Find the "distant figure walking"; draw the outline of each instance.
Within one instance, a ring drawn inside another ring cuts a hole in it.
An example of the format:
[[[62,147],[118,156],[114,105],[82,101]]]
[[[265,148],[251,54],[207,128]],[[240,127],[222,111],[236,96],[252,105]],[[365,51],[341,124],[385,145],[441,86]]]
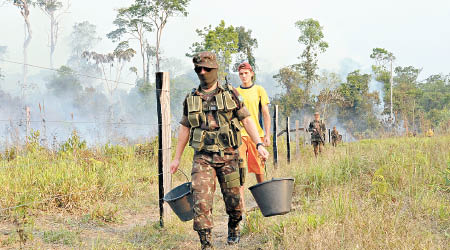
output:
[[[334,126],[332,131],[331,132],[332,146],[336,147],[341,137],[339,134],[339,133],[336,128],[336,126]]]
[[[310,122],[309,126],[308,131],[311,132],[311,144],[313,145],[314,153],[317,158],[318,154],[322,152],[325,140],[325,138],[326,128],[324,122],[320,119],[320,115],[317,111],[315,114],[314,112],[314,120]]]

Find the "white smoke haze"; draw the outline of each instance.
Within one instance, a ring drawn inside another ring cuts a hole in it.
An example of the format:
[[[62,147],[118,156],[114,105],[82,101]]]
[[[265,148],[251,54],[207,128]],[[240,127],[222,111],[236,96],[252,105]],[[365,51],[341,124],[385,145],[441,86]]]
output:
[[[363,73],[371,73],[369,53],[373,47],[386,47],[397,56],[399,65],[417,65],[426,70],[421,73],[427,75],[447,71],[446,60],[450,55],[450,33],[442,31],[437,23],[450,23],[448,12],[449,1],[437,0],[430,4],[423,1],[408,1],[409,11],[402,11],[405,3],[383,0],[372,7],[374,11],[367,12],[367,4],[354,0],[344,5],[337,1],[313,1],[307,2],[282,0],[277,5],[270,1],[246,2],[231,0],[226,5],[217,0],[208,4],[212,11],[205,13],[203,1],[192,1],[188,9],[189,15],[185,17],[175,17],[169,22],[162,39],[163,59],[161,69],[170,72],[172,96],[172,126],[176,127],[181,114],[181,102],[188,91],[197,85],[198,81],[192,69],[191,59],[184,56],[193,42],[199,41],[195,29],[216,24],[223,18],[227,24],[246,27],[258,41],[259,47],[254,50],[257,64],[256,83],[266,88],[270,98],[285,92],[272,77],[281,67],[297,63],[303,48],[298,43],[299,32],[293,24],[298,20],[310,17],[319,20],[324,29],[325,39],[331,46],[319,59],[319,68],[337,73],[344,82],[348,73],[358,69]],[[54,138],[59,142],[65,140],[75,128],[90,145],[101,143],[122,143],[147,140],[156,134],[157,127],[155,91],[151,88],[143,92],[140,86],[136,86],[137,76],[127,69],[135,65],[140,70],[140,59],[137,54],[125,67],[119,80],[130,84],[120,84],[113,96],[108,95],[104,81],[82,76],[77,76],[81,88],[79,92],[52,93],[48,86],[57,72],[28,66],[29,74],[27,85],[22,85],[22,65],[0,61],[0,74],[5,75],[0,80],[0,142],[19,137],[24,141],[26,126],[26,106],[30,107],[30,129],[43,130],[45,123],[47,141]],[[113,24],[117,8],[129,6],[132,0],[90,1],[78,0],[72,2],[71,8],[61,21],[61,33],[55,53],[55,68],[66,65],[78,73],[95,77],[103,77],[93,65],[79,63],[78,58],[74,62],[70,36],[73,25],[86,20],[97,27],[97,35],[102,40],[88,49],[102,53],[112,52],[116,45],[104,36],[115,28]],[[23,20],[17,8],[8,3],[0,7],[0,19],[5,25],[1,26],[0,59],[22,63]],[[48,19],[39,9],[33,9],[30,16],[33,34],[29,49],[29,63],[41,67],[49,67]],[[383,84],[372,80],[369,85],[370,92],[379,91],[381,103],[377,108],[378,115],[383,111]],[[294,123],[296,118],[305,123],[312,119],[311,112],[302,110],[290,118]],[[345,132],[335,116],[329,116],[327,120],[327,127],[337,126],[340,131]],[[254,10],[251,15],[244,15],[236,10],[237,6]],[[240,83],[238,76],[233,72],[232,84],[237,87]],[[316,86],[312,92],[319,93],[323,86]],[[154,35],[150,34],[150,43],[154,44]],[[352,6],[352,11],[348,12],[348,6]],[[131,47],[137,48],[132,41]],[[434,34],[440,34],[439,40]],[[57,83],[65,83],[64,79]]]

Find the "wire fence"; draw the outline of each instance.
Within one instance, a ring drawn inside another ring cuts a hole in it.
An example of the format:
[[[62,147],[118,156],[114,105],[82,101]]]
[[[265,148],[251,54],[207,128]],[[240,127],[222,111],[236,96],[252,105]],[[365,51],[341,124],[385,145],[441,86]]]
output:
[[[82,151],[85,150],[107,160],[114,158],[127,159],[137,154],[137,144],[150,143],[148,147],[149,152],[144,152],[146,164],[151,164],[154,168],[142,178],[153,178],[171,173],[166,171],[157,174],[156,162],[160,151],[170,151],[172,147],[158,149],[154,142],[158,129],[162,126],[171,126],[171,122],[164,124],[158,123],[155,102],[141,108],[141,112],[129,112],[134,110],[133,105],[125,106],[120,95],[114,96],[118,100],[112,99],[106,99],[106,103],[88,103],[89,99],[78,99],[77,107],[68,104],[64,96],[55,96],[53,102],[44,98],[48,96],[39,97],[39,93],[33,93],[30,98],[5,96],[0,102],[0,164],[0,175],[8,175],[13,171],[22,168],[36,169],[49,168],[59,168],[67,164],[85,164],[81,161],[89,161],[92,154],[83,155]],[[108,82],[117,85],[124,85],[130,89],[139,87],[136,83],[96,76],[74,71],[67,71],[26,63],[3,59],[0,62],[31,67],[58,73],[69,74],[80,78],[96,80],[101,83],[100,87],[106,92]],[[40,204],[76,195],[92,192],[102,188],[94,184],[93,188],[76,192],[55,195],[41,199],[18,202],[14,206],[2,207],[0,202],[0,217],[5,212],[27,207],[35,207]],[[43,148],[42,154],[51,154],[49,162],[44,162],[49,159],[41,159],[42,162],[21,162],[7,159],[7,150],[19,150],[14,154],[22,154],[26,157],[29,143],[36,143]],[[62,146],[68,143],[74,152],[81,152],[70,158],[58,157],[59,152],[65,152]],[[169,90],[151,87],[147,94],[152,102],[160,92],[171,94]],[[125,152],[115,152],[111,147],[117,144],[131,146],[124,148]],[[28,193],[20,194],[26,196],[47,196],[43,193],[35,194],[30,189]],[[87,148],[77,149],[76,143],[87,141]],[[79,142],[74,142],[74,135],[76,135]],[[6,107],[10,104],[15,104],[14,108]],[[131,102],[136,105],[141,103]],[[132,96],[128,99],[137,98]],[[0,91],[0,95],[5,93]],[[96,113],[96,109],[101,110]]]
[[[75,71],[71,71],[69,72],[58,69],[51,68],[32,64],[14,61],[3,59],[0,58],[0,61],[12,64],[23,65],[39,69],[42,69],[56,72],[70,74],[76,76],[84,77],[92,79],[99,80],[107,82],[112,82],[118,84],[130,86],[136,87],[136,83],[132,83],[118,80],[114,79],[110,79],[106,78],[83,74]],[[156,89],[154,90],[166,92],[164,91],[171,92],[163,89]]]
[[[26,141],[31,130],[40,132],[45,141],[56,141],[60,143],[69,137],[74,130],[82,137],[88,141],[89,145],[112,143],[116,144],[127,142],[132,143],[141,142],[150,137],[155,137],[159,125],[156,121],[156,109],[153,98],[156,98],[157,92],[171,92],[168,90],[151,87],[147,93],[152,102],[145,108],[135,109],[136,105],[145,105],[135,102],[136,97],[131,96],[126,100],[121,102],[121,96],[115,97],[118,101],[109,100],[108,103],[78,103],[78,109],[65,103],[64,97],[58,97],[45,106],[43,100],[35,97],[28,101],[22,97],[9,104],[0,100],[0,135],[4,135],[0,142],[0,150],[10,145]],[[0,62],[67,74],[97,80],[104,86],[109,82],[120,85],[137,88],[136,83],[96,76],[74,71],[67,71],[38,65],[0,58]],[[59,119],[70,114],[73,119]],[[8,110],[4,110],[6,106],[10,106]],[[78,118],[74,120],[74,114]]]

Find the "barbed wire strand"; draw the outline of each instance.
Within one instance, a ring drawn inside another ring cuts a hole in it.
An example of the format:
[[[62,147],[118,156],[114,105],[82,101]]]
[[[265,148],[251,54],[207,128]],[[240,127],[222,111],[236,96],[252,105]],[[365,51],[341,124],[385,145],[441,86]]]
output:
[[[108,81],[113,82],[118,84],[122,84],[132,86],[136,86],[136,84],[122,81],[118,81],[110,79],[99,77],[82,74],[78,72],[74,71],[72,71],[71,74],[74,75],[90,78],[104,81]],[[28,63],[18,62],[4,59],[0,59],[0,61],[6,62],[8,63],[15,64],[24,65],[41,69],[49,70],[57,72],[62,72],[61,70],[57,69],[50,68],[42,66],[30,64]],[[166,92],[170,92],[170,90],[160,89],[154,89],[156,90]]]
[[[122,122],[107,122],[87,121],[79,121],[59,120],[34,120],[26,121],[25,119],[19,120],[21,119],[10,119],[12,120],[6,119],[0,119],[0,122],[19,122],[28,123],[26,122],[35,123],[44,123],[42,122],[49,123],[64,123],[85,124],[96,124],[117,125],[131,125],[150,126],[165,125],[167,124],[155,123],[142,123]],[[167,126],[171,125],[171,123],[168,123]]]

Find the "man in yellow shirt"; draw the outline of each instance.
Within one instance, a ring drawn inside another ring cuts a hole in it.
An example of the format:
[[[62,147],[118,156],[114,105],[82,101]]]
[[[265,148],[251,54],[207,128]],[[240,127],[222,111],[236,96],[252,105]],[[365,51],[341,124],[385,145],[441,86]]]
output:
[[[270,136],[270,115],[268,106],[269,102],[268,96],[265,90],[262,86],[253,84],[254,74],[253,69],[249,63],[245,62],[240,64],[238,68],[240,77],[242,84],[236,89],[244,99],[244,103],[250,113],[251,117],[257,126],[257,129],[263,143],[255,144],[251,139],[246,131],[242,131],[242,144],[239,149],[240,156],[242,157],[247,164],[249,173],[254,173],[256,177],[257,182],[260,183],[264,181],[264,163],[260,158],[257,150],[260,145],[269,146],[271,141]],[[242,202],[245,210],[244,196],[243,192],[245,187],[241,186],[241,192]],[[260,113],[262,114],[264,127],[264,132],[259,121]]]

